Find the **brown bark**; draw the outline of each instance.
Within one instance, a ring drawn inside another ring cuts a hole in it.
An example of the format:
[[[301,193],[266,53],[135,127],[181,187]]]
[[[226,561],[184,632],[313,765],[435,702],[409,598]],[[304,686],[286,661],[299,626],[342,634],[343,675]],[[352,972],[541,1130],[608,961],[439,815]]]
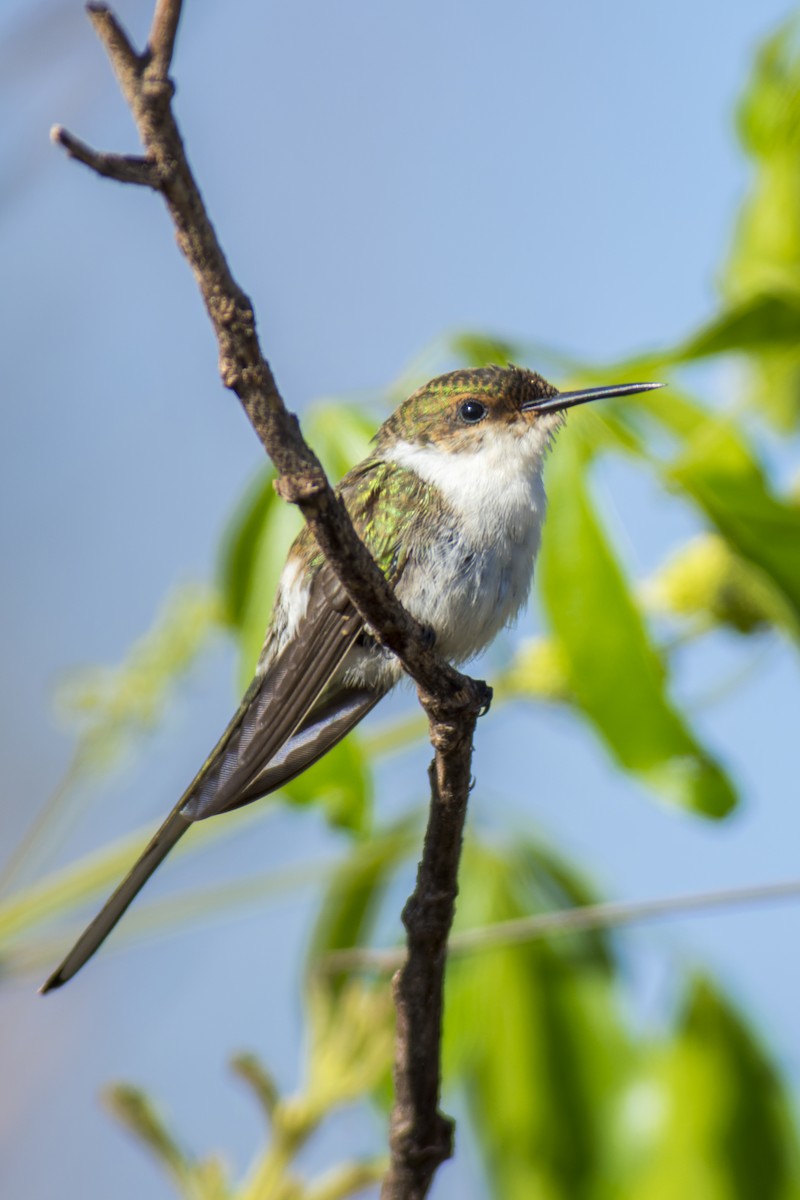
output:
[[[408,956],[394,980],[398,1028],[395,1074],[396,1098],[391,1119],[391,1161],[382,1194],[390,1200],[424,1197],[437,1166],[452,1153],[452,1122],[439,1112],[441,1019],[447,939],[453,917],[462,834],[470,783],[472,738],[477,718],[488,706],[492,691],[483,683],[460,674],[438,656],[428,633],[404,610],[354,530],[345,509],[326,478],[318,459],[302,438],[296,417],[286,409],[258,339],[252,304],[231,273],[191,171],[171,105],[174,88],[169,75],[181,10],[180,0],[157,0],[147,48],[139,55],[107,6],[91,3],[87,10],[135,119],[144,150],[142,158],[96,151],[59,126],[51,136],[73,157],[107,178],[151,188],[162,195],[174,224],[178,245],[193,271],[217,337],[221,381],[238,396],[278,475],[276,486],[283,498],[299,507],[331,565],[362,617],[417,683],[420,700],[428,714],[435,757],[430,770],[432,793],[429,821],[416,888],[402,915],[408,932]]]

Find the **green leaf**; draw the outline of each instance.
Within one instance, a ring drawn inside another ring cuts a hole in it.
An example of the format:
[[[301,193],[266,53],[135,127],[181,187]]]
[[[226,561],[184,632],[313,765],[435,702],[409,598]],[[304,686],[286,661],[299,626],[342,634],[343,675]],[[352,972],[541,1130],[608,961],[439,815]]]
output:
[[[457,358],[472,367],[481,367],[489,365],[497,365],[504,366],[510,362],[519,363],[525,354],[518,345],[508,340],[479,333],[466,331],[455,335],[451,339],[452,352]]]
[[[726,291],[740,296],[752,292],[782,273],[796,278],[800,262],[800,167],[797,159],[800,148],[800,56],[798,52],[798,19],[794,17],[765,42],[758,53],[751,79],[739,110],[739,132],[745,149],[753,159],[755,168],[750,191],[741,209],[734,243],[725,274]]]
[[[619,1139],[620,1161],[614,1173],[620,1195],[636,1196],[637,1200],[670,1200],[677,1195],[715,1200],[787,1200],[800,1194],[800,1152],[790,1099],[776,1070],[749,1027],[710,983],[700,979],[693,984],[673,1038],[648,1054],[621,1110],[623,1121]]]
[[[626,1042],[614,1008],[610,959],[595,952],[598,940],[580,937],[489,951],[470,959],[453,960],[448,966],[444,1046],[445,1084],[464,1088],[474,1137],[482,1150],[492,1196],[502,1200],[524,1200],[541,1196],[553,1200],[578,1200],[589,1195],[596,1168],[606,1110],[625,1077]],[[565,887],[572,892],[572,875],[562,864],[554,876],[547,852],[521,840],[511,847],[490,848],[471,839],[467,842],[462,867],[457,922],[458,929],[512,919],[561,904]],[[586,895],[582,885],[575,884],[575,895]]]
[[[226,618],[238,635],[242,651],[241,682],[244,687],[251,679],[269,623],[279,578],[291,544],[301,527],[302,520],[296,508],[283,502],[274,489],[275,472],[271,467],[265,467],[248,488],[223,537],[219,557],[218,577]],[[309,442],[318,454],[330,478],[336,483],[351,466],[365,456],[374,430],[374,421],[351,405],[328,402],[313,406],[305,421]]]
[[[233,1200],[233,1194],[228,1185],[226,1168],[217,1157],[209,1157],[201,1160],[183,1151],[168,1129],[150,1098],[141,1090],[126,1084],[117,1084],[106,1089],[104,1095],[106,1105],[119,1122],[132,1134],[171,1178],[179,1194],[187,1200]]]
[[[320,909],[320,914],[312,939],[309,957],[311,963],[333,950],[368,944],[385,892],[398,868],[419,845],[421,836],[416,816],[373,834],[368,840],[357,844],[346,861],[333,877]]]
[[[652,643],[631,589],[597,518],[585,484],[585,469],[574,430],[561,444],[548,469],[549,515],[540,568],[540,589],[548,618],[562,648],[571,694],[619,764],[673,802],[714,817],[725,815],[736,803],[735,791],[720,765],[701,746],[667,696],[665,685],[666,666]]]
[[[100,848],[59,869],[50,872],[34,883],[17,889],[0,900],[0,976],[14,974],[30,965],[40,967],[44,958],[63,952],[64,944],[78,935],[81,927],[77,922],[90,906],[105,898],[138,858],[152,833],[152,827],[146,827]],[[265,816],[263,804],[226,815],[225,821],[198,821],[191,833],[172,853],[171,859],[195,852],[212,842],[233,836]],[[152,929],[147,914],[154,912],[160,914],[154,925],[158,927],[179,913],[182,920],[190,921],[203,911],[203,899],[195,894],[185,910],[180,898],[144,903],[127,916],[123,930]],[[232,901],[226,895],[215,893],[212,909],[217,912]],[[261,873],[258,877],[257,899],[270,889],[270,881]],[[242,903],[253,899],[245,893],[235,898],[235,902]],[[292,880],[284,878],[283,885],[292,886]],[[56,924],[60,930],[57,937],[52,930]]]
[[[371,441],[377,429],[376,418],[370,413],[365,413],[351,403],[344,403],[339,400],[328,400],[314,404],[303,421],[307,438],[321,462],[330,480],[336,485],[349,469],[368,455]]]
[[[682,545],[640,589],[640,596],[650,612],[679,617],[693,624],[694,628],[705,630],[717,624],[745,635],[755,634],[773,626],[794,628],[794,622],[790,610],[763,573],[734,553],[729,543],[716,533],[704,533]]]
[[[800,279],[800,142],[798,116],[800,109],[800,55],[798,51],[799,22],[794,16],[761,46],[739,113],[739,133],[754,166],[749,192],[740,211],[733,243],[723,274],[723,289],[734,303],[741,303],[760,293],[779,290],[797,292]],[[753,412],[770,419],[779,429],[789,430],[800,421],[800,355],[796,338],[783,345],[765,346],[752,358],[748,395]]]
[[[238,635],[241,651],[241,683],[244,687],[251,679],[266,633],[279,578],[290,546],[303,523],[295,507],[282,502],[273,488],[274,473],[270,467],[262,471],[247,491],[222,540],[218,576],[226,617]]]
[[[667,477],[689,495],[739,555],[758,569],[782,600],[787,624],[796,636],[800,635],[800,506],[779,500],[770,490],[761,467],[735,428],[721,420],[708,420],[700,427],[668,470]]]
[[[673,357],[675,362],[685,362],[728,353],[754,353],[778,347],[796,347],[800,339],[800,295],[794,289],[759,293],[748,297],[725,310],[717,317],[702,328],[675,351]]]
[[[256,546],[269,511],[279,501],[273,485],[276,473],[270,465],[262,468],[246,490],[231,519],[222,540],[218,573],[226,620],[236,628],[241,628],[245,620],[252,577]]]
[[[176,685],[186,677],[218,628],[220,620],[219,596],[206,586],[185,585],[170,592],[151,628],[132,645],[119,665],[86,667],[71,672],[59,689],[58,704],[61,714],[79,731],[71,761],[58,785],[40,808],[23,839],[7,858],[0,873],[0,890],[7,892],[20,876],[38,871],[61,843],[86,806],[99,779],[110,775],[130,754],[137,741],[157,728],[174,699]]]
[[[370,767],[357,735],[350,734],[319,761],[281,789],[281,795],[297,806],[320,806],[333,826],[361,834],[367,832],[371,823],[373,790]]]
[[[503,855],[519,903],[527,915],[595,904],[598,900],[595,891],[573,864],[569,862],[552,847],[525,837],[520,837],[512,848],[505,848]],[[614,968],[608,935],[601,931],[589,931],[570,938],[559,948],[574,963],[582,962],[609,972]]]

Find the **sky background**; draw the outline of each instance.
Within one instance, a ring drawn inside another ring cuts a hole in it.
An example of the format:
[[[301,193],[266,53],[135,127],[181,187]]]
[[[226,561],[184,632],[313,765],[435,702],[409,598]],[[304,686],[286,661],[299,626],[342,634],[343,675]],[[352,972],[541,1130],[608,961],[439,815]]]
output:
[[[715,309],[715,279],[748,178],[731,119],[757,44],[792,8],[775,0],[541,5],[514,2],[218,4],[188,4],[176,51],[177,109],[193,165],[235,273],[255,302],[262,337],[285,398],[300,411],[316,396],[381,388],[441,332],[467,327],[560,346],[588,359],[611,359],[678,338]],[[151,194],[99,180],[49,146],[47,129],[57,120],[100,148],[136,152],[135,130],[78,0],[6,1],[0,12],[0,320],[3,342],[0,530],[2,662],[0,846],[11,847],[62,776],[72,741],[53,716],[53,687],[76,664],[116,662],[151,622],[169,587],[212,575],[221,531],[262,453],[235,399],[221,389],[208,322],[161,205]],[[169,1196],[168,1183],[101,1111],[97,1094],[108,1080],[129,1079],[149,1089],[192,1145],[244,1164],[260,1142],[259,1116],[225,1070],[231,1053],[253,1047],[291,1089],[300,1071],[299,956],[319,893],[310,887],[265,906],[135,946],[109,946],[73,986],[42,1001],[31,977],[0,989],[0,1191],[9,1198]],[[723,828],[665,810],[614,771],[601,751],[565,713],[498,710],[480,724],[474,818],[487,825],[543,831],[588,869],[602,893],[622,899],[794,876],[800,819],[796,798],[797,662],[778,648],[735,701],[701,710],[700,728],[740,781],[746,803]],[[680,967],[711,969],[760,1028],[796,1087],[800,1083],[797,908],[782,906],[654,926],[624,935],[641,1017],[658,1013]],[[219,644],[197,669],[166,727],[124,777],[107,785],[56,855],[63,862],[164,813],[225,724],[237,697],[233,648]],[[152,894],[248,871],[329,861],[342,846],[314,814],[266,814],[248,833],[159,872]],[[691,518],[621,465],[602,474],[600,496],[628,561],[645,574],[694,527]],[[379,776],[378,799],[387,814],[421,794],[425,748]],[[376,1147],[377,1119],[358,1114],[321,1139],[315,1157]],[[683,685],[690,697],[743,658],[718,638]],[[467,1154],[437,1178],[436,1196],[481,1196]],[[116,6],[138,43],[145,37],[151,5],[134,0]],[[704,396],[721,400],[736,380],[729,366],[702,373]]]

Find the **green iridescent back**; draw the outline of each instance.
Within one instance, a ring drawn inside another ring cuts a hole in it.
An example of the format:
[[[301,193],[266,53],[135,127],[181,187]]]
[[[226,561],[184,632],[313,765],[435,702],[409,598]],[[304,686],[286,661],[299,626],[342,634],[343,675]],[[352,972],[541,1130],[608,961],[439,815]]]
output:
[[[370,459],[361,463],[346,475],[336,489],[343,499],[358,534],[385,575],[395,583],[402,571],[410,546],[420,547],[426,540],[425,531],[433,526],[425,519],[444,505],[437,489],[420,478],[415,472],[381,459]],[[307,526],[297,537],[293,550],[307,559],[309,573],[313,578],[323,564],[324,558]]]

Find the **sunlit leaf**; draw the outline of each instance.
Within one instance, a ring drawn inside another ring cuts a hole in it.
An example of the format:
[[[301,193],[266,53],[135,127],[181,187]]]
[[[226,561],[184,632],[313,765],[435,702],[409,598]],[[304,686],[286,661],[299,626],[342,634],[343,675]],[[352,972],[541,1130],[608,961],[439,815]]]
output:
[[[368,455],[371,441],[377,430],[378,423],[373,415],[364,413],[354,405],[332,399],[314,404],[303,421],[303,427],[330,480],[336,484],[351,467]]]
[[[598,520],[586,488],[585,473],[576,438],[565,438],[549,466],[550,513],[539,574],[540,591],[551,626],[564,653],[570,689],[578,705],[620,765],[671,801],[714,817],[724,815],[735,805],[735,791],[721,767],[699,743],[667,695],[665,684],[666,667],[653,645],[629,585]]]
[[[792,291],[755,294],[728,309],[695,334],[674,353],[674,362],[684,362],[727,353],[750,353],[787,346],[795,347],[800,339],[800,293]]]
[[[759,465],[735,429],[723,422],[709,420],[686,445],[684,451],[668,470],[668,477],[690,495],[737,552],[760,571],[784,599],[786,611],[794,618],[795,634],[800,630],[800,507],[780,500],[771,491]]]
[[[246,494],[223,539],[220,558],[219,583],[227,618],[237,633],[241,648],[241,687],[250,682],[264,640],[280,575],[290,546],[302,523],[300,516],[296,509],[280,500],[273,486],[274,473],[266,468]]]
[[[181,1148],[152,1101],[141,1089],[125,1084],[117,1084],[107,1088],[104,1097],[106,1105],[116,1118],[142,1145],[173,1178],[182,1194],[188,1195],[192,1177],[197,1165],[188,1153]]]
[[[800,169],[798,162],[800,143],[800,57],[798,51],[798,21],[793,17],[764,43],[757,54],[751,77],[739,108],[738,127],[743,146],[754,162],[755,170],[750,190],[740,213],[734,246],[726,267],[726,288],[740,296],[758,288],[781,272],[791,271],[795,278],[800,262]]]
[[[491,365],[504,366],[512,362],[519,364],[524,354],[518,345],[508,340],[475,332],[465,332],[453,335],[451,339],[452,350],[455,356],[469,366],[480,367]]]
[[[274,489],[274,469],[265,467],[248,489],[222,540],[218,573],[226,618],[237,632],[242,650],[241,683],[243,687],[250,681],[269,623],[278,582],[290,546],[303,522],[296,508],[283,502]],[[375,431],[374,422],[353,406],[330,401],[314,405],[303,422],[307,435],[333,482],[338,482],[348,469],[367,454],[370,440]]]
[[[421,843],[416,818],[408,818],[402,822],[373,834],[368,841],[357,843],[346,861],[333,877],[322,903],[310,950],[311,963],[334,950],[365,944],[369,942],[385,893],[395,873],[405,860]]]
[[[298,806],[315,805],[320,806],[333,826],[359,833],[367,832],[371,823],[372,807],[372,779],[369,764],[357,735],[350,734],[318,762],[282,788],[281,795]]]
[[[733,552],[728,542],[717,534],[707,533],[697,537],[681,547],[645,584],[639,592],[649,611],[696,621],[722,625],[746,635],[756,633],[774,625],[784,626],[792,631],[796,631],[796,621],[789,606],[765,575]]]
[[[31,875],[44,864],[85,807],[99,778],[112,774],[128,756],[136,742],[152,732],[164,719],[175,696],[176,685],[186,677],[220,625],[220,602],[216,592],[204,585],[185,585],[170,592],[150,630],[134,642],[119,665],[84,667],[71,672],[61,685],[57,699],[62,716],[78,731],[72,758],[60,782],[36,814],[26,834],[1,865],[0,886],[5,893],[20,876]]]
[[[76,921],[90,910],[90,906],[102,901],[130,868],[154,832],[150,827],[116,840],[59,869],[48,873],[34,883],[12,891],[0,901],[0,974],[13,973],[15,963],[31,961],[38,966],[41,958],[36,949],[44,931],[44,943],[52,955],[59,947],[54,942],[53,930],[57,929],[63,939],[60,946],[81,931]],[[232,836],[264,816],[254,808],[227,815],[223,821],[200,821],[173,852],[171,859],[195,852],[213,841]],[[203,910],[202,901],[194,897],[187,910],[181,910],[180,898],[137,906],[127,918],[122,930],[148,926],[147,914],[151,907],[161,914],[155,926],[165,923],[165,916],[160,907],[162,903],[188,923]],[[258,898],[269,888],[269,880],[261,876]],[[214,902],[216,910],[225,902],[218,896]],[[246,894],[236,902],[243,903],[247,898]]]
[[[800,60],[797,17],[792,18],[764,43],[759,52],[739,112],[739,133],[753,166],[750,188],[738,216],[733,246],[724,267],[723,284],[726,295],[738,304],[765,290],[788,289],[796,293],[800,287],[800,122]],[[784,430],[796,427],[800,416],[800,347],[796,339],[783,347],[765,348],[750,361],[748,394],[752,408]]]
[[[762,1046],[743,1020],[711,984],[700,980],[693,985],[674,1035],[647,1054],[622,1106],[618,1166],[613,1172],[619,1195],[635,1195],[638,1200],[671,1200],[676,1196],[712,1198],[722,1200],[787,1200],[800,1194],[800,1153],[790,1098]]]
[[[275,477],[274,469],[268,466],[263,468],[247,489],[231,519],[222,543],[218,573],[226,620],[236,628],[241,628],[245,620],[252,580],[256,545],[270,509],[279,502],[273,485]]]
[[[484,952],[477,958],[454,960],[448,966],[444,1054],[446,1085],[465,1089],[473,1134],[480,1146],[489,1178],[491,1195],[499,1200],[525,1200],[533,1196],[568,1200],[588,1194],[596,1165],[606,1108],[625,1077],[626,1042],[613,1008],[607,953],[596,954],[597,942],[583,937]],[[470,839],[465,848],[457,919],[458,929],[505,920],[549,908],[545,896],[560,905],[565,891],[586,894],[561,863],[555,876],[548,855],[529,845],[491,849]]]

